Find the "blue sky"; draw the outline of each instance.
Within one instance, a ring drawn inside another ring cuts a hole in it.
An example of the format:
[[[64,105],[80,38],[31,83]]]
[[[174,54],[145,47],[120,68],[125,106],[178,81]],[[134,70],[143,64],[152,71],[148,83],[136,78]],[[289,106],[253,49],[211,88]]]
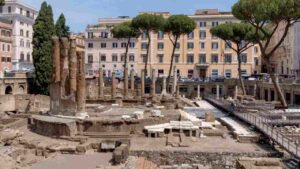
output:
[[[237,0],[47,0],[48,3],[51,4],[54,12],[55,18],[56,19],[60,13],[64,13],[67,19],[67,23],[70,27],[73,32],[83,32],[88,24],[93,24],[97,23],[99,17],[105,17],[128,16],[135,16],[141,11],[149,11],[170,12],[173,14],[193,14],[196,9],[211,8],[216,8],[222,11],[229,11],[231,7]],[[26,3],[29,4],[39,10],[41,3],[45,0],[22,0]]]

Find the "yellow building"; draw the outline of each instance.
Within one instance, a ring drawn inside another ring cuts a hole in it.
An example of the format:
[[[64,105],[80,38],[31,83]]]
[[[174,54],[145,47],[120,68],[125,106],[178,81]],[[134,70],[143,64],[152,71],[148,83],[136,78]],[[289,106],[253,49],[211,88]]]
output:
[[[195,14],[189,16],[194,19],[197,25],[196,29],[188,35],[181,36],[178,42],[178,47],[175,52],[175,57],[174,61],[178,74],[183,77],[189,77],[214,78],[219,77],[234,78],[238,77],[238,62],[236,53],[226,45],[224,41],[211,35],[210,30],[213,27],[226,22],[239,22],[230,12],[220,12],[217,10],[197,10]],[[163,32],[151,32],[151,38],[150,51],[148,63],[149,64],[148,71],[149,72],[151,68],[156,70],[158,76],[164,75],[168,74],[172,51],[172,44],[169,38],[168,34],[164,34]],[[259,59],[260,55],[258,45],[250,48],[245,52],[244,52],[242,57],[243,62],[242,69],[244,75],[250,75],[260,71],[259,67],[260,63]],[[146,57],[147,38],[143,34],[139,39],[137,43],[139,55],[138,60],[138,70],[144,69],[144,64]],[[162,13],[155,13],[167,17],[172,14]]]
[[[239,22],[230,12],[220,12],[214,8],[209,10],[197,10],[195,14],[188,16],[194,19],[197,24],[196,29],[188,35],[181,36],[178,42],[178,48],[176,49],[174,62],[178,73],[181,77],[191,77],[214,78],[222,76],[228,78],[234,78],[238,77],[238,65],[236,53],[228,47],[226,47],[225,42],[217,37],[213,37],[210,33],[211,28],[220,24],[228,22]],[[98,60],[102,53],[106,53],[108,58],[112,58],[115,56],[120,57],[126,51],[122,45],[123,39],[115,39],[110,35],[105,38],[97,38],[100,36],[110,30],[112,26],[132,19],[129,18],[118,17],[120,18],[105,18],[105,22],[110,24],[103,24],[103,19],[100,19],[98,24],[92,28],[89,25],[86,31],[86,55],[91,57],[92,60]],[[150,53],[148,63],[148,73],[151,69],[155,69],[157,76],[167,75],[171,59],[172,47],[173,47],[168,35],[161,32],[152,32],[151,35]],[[130,49],[130,54],[136,57],[129,67],[130,71],[134,71],[136,74],[140,75],[142,68],[143,70],[146,57],[148,39],[144,33],[137,40],[133,39],[134,49]],[[243,60],[244,62],[242,66],[243,74],[250,75],[256,72],[260,72],[260,55],[258,46],[253,46],[243,53]],[[98,69],[101,64],[105,69],[105,71],[110,72],[118,69],[123,70],[123,64],[122,59],[112,59],[112,61],[96,61],[88,71],[93,72]],[[151,12],[149,13],[160,15],[166,18],[172,15],[167,12]],[[101,43],[107,43],[108,47],[106,48],[101,48]],[[116,44],[115,46],[111,47],[111,44]],[[90,45],[94,48],[89,48]]]

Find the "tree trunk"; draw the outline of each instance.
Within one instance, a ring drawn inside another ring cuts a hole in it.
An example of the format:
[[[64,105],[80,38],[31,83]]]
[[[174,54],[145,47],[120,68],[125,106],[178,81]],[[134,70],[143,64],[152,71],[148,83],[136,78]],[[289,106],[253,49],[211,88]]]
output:
[[[149,31],[147,31],[148,42],[147,46],[146,61],[144,71],[145,69],[145,78],[147,75],[147,71],[148,73],[147,68],[149,56],[149,52],[151,40]]]
[[[287,108],[288,106],[286,102],[285,96],[284,95],[282,91],[279,83],[276,79],[276,77],[275,72],[274,72],[270,63],[269,59],[265,59],[265,62],[267,66],[268,72],[269,73],[273,84],[279,100],[283,108]]]
[[[242,75],[241,68],[241,57],[239,49],[237,53],[238,61],[238,67],[239,79],[241,87],[243,94],[244,95],[246,95],[246,92],[244,82]]]
[[[168,75],[167,82],[167,89],[169,89],[170,83],[170,79],[173,67],[174,58],[175,54],[176,45],[178,40],[178,35],[177,37],[176,35],[175,40],[173,44],[173,48],[171,57],[171,61]]]
[[[132,38],[128,38],[128,40],[126,46],[125,56],[123,57],[125,57],[124,60],[124,71],[125,73],[125,69],[128,68],[127,62],[128,56],[128,52],[129,46],[131,39]]]

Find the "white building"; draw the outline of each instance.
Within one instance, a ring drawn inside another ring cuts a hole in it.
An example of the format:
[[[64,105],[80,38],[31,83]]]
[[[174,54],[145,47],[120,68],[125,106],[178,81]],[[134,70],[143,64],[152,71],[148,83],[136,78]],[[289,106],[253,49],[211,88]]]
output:
[[[33,26],[34,22],[39,12],[33,7],[18,0],[5,0],[5,6],[0,7],[0,17],[10,20],[13,26],[13,56],[12,58],[13,70],[18,70],[31,69],[33,68],[32,59],[32,46]]]
[[[117,18],[100,18],[98,24],[94,25],[89,25],[86,30],[86,39],[85,43],[86,59],[86,65],[87,71],[89,76],[97,76],[98,72],[100,66],[103,69],[105,76],[111,76],[112,72],[123,71],[124,67],[124,61],[125,45],[128,39],[117,39],[112,37],[111,30],[113,26],[121,23],[132,19],[128,17],[119,17]],[[135,38],[132,38],[128,53],[128,57],[127,61],[129,70],[130,71],[136,70],[137,66],[136,61],[137,47]]]

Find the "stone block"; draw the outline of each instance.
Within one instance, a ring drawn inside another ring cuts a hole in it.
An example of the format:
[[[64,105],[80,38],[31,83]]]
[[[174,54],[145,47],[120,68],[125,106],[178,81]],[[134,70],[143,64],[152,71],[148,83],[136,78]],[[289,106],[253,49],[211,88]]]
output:
[[[215,122],[215,117],[213,113],[211,112],[206,112],[205,115],[205,121],[208,122]]]

